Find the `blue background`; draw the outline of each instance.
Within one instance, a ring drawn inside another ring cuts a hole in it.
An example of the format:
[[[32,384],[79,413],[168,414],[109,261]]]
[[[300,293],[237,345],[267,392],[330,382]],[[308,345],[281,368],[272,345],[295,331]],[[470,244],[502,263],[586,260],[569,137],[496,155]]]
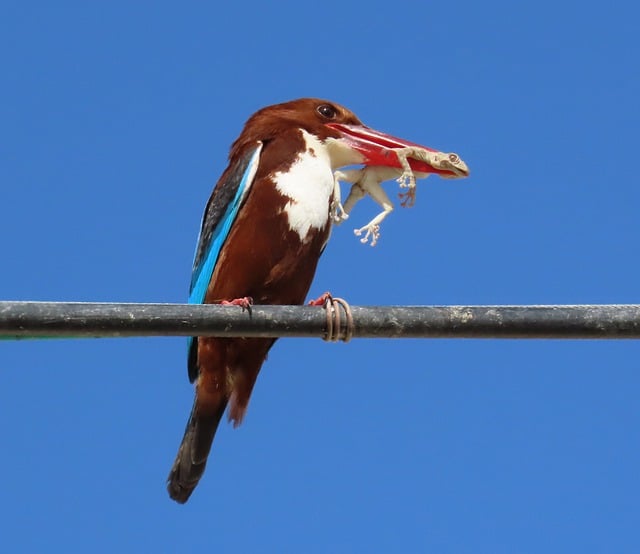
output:
[[[335,230],[309,295],[331,290],[354,304],[640,303],[638,144],[640,81],[636,3],[543,0],[528,4],[494,0],[446,2],[164,2],[5,2],[0,9],[0,156],[2,264],[0,291],[2,299],[163,302],[185,302],[200,218],[211,189],[225,166],[228,148],[248,116],[262,106],[302,96],[321,96],[347,105],[374,128],[463,156],[473,173],[466,181],[420,181],[416,207],[396,210],[385,222],[378,247],[362,246],[351,233],[378,212],[370,199],[359,204],[349,221]],[[633,341],[357,340],[345,346],[295,338],[277,343],[264,366],[243,427],[221,426],[206,475],[187,506],[169,501],[164,486],[192,403],[184,338],[4,342],[0,346],[0,550],[8,552],[638,552],[640,437],[640,345]],[[386,186],[395,200],[397,184]]]

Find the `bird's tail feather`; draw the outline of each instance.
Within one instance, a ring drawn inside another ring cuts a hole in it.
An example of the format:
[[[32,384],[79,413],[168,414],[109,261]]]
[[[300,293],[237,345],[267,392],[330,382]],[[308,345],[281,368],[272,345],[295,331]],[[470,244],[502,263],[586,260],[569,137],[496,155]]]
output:
[[[167,480],[167,488],[171,498],[180,503],[186,503],[199,481],[205,469],[207,460],[219,422],[224,412],[226,405],[226,401],[215,414],[202,416],[195,413],[195,403],[187,424],[184,435],[175,460]]]

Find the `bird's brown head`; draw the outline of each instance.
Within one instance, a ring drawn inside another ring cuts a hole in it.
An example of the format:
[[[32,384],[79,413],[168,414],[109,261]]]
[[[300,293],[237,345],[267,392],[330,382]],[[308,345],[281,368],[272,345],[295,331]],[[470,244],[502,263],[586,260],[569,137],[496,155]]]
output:
[[[303,98],[265,107],[254,113],[247,121],[242,133],[234,143],[231,150],[231,158],[237,152],[244,149],[246,145],[253,144],[258,141],[265,143],[282,134],[289,132],[293,129],[302,129],[322,140],[332,137],[337,138],[342,137],[340,132],[327,125],[331,123],[341,123],[347,125],[363,126],[361,122],[353,112],[335,103],[326,100],[311,98]]]
[[[352,111],[334,102],[315,98],[303,98],[265,107],[253,114],[246,123],[242,133],[231,147],[230,159],[259,141],[266,143],[278,136],[302,129],[326,144],[331,152],[334,167],[355,164],[395,167],[401,166],[393,150],[404,148],[415,148],[435,152],[435,150],[375,130],[364,125]],[[451,169],[433,166],[423,159],[409,157],[408,162],[414,171],[424,173],[437,173],[441,175],[453,177],[467,175],[469,170],[463,175],[455,168]]]

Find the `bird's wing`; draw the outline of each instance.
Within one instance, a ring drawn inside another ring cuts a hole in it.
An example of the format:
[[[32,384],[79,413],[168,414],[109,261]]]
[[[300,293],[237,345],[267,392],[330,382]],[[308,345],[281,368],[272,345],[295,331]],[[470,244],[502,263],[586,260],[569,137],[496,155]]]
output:
[[[194,260],[189,299],[189,303],[202,303],[213,274],[216,262],[233,223],[252,184],[257,170],[262,145],[260,142],[255,149],[249,151],[230,167],[215,188],[208,202],[203,218]]]
[[[204,214],[194,259],[189,298],[189,303],[198,304],[203,302],[213,274],[218,257],[245,198],[253,182],[258,166],[263,143],[258,143],[256,148],[248,151],[229,167],[215,188],[208,202]],[[189,377],[192,382],[197,376],[197,340],[192,337],[189,341]]]

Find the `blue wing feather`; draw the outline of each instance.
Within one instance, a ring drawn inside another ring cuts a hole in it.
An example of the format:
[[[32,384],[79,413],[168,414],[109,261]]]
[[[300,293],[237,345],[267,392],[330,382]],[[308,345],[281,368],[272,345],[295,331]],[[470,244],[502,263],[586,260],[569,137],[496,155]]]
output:
[[[208,288],[210,284],[218,257],[245,198],[253,182],[258,166],[262,143],[258,143],[257,147],[242,157],[225,173],[223,182],[217,185],[206,207],[195,254],[189,297],[189,303],[198,304],[203,303]],[[188,369],[190,381],[194,381],[198,375],[197,358],[197,341],[196,337],[189,337],[188,342]]]
[[[210,201],[204,216],[194,262],[189,299],[189,303],[202,303],[211,280],[218,257],[241,206],[242,202],[251,186],[257,169],[261,148],[261,144],[241,160],[232,171],[228,178],[229,186],[233,188],[234,180],[237,184],[233,196],[221,210],[219,205]]]

